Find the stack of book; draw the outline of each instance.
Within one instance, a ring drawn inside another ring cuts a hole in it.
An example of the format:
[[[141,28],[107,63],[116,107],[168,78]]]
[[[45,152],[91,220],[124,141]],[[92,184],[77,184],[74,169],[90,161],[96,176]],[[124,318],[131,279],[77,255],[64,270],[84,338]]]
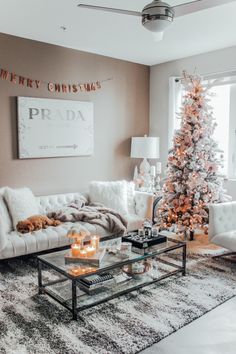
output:
[[[80,289],[85,291],[85,292],[90,294],[91,293],[113,283],[114,283],[114,278],[112,274],[108,273],[100,273],[102,274],[97,274],[89,276],[79,280],[79,285]]]

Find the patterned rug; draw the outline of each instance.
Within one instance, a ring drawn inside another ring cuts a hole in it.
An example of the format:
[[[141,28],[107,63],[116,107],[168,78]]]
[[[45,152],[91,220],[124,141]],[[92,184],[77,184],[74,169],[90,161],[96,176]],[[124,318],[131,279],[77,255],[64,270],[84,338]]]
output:
[[[83,312],[82,315],[85,321],[72,321],[70,313],[45,295],[37,295],[37,272],[34,259],[16,260],[0,263],[0,354],[7,354],[96,354],[126,354],[137,353],[155,343],[236,295],[236,266],[234,262],[218,258],[192,256],[188,263],[188,272],[186,277],[179,276],[167,279],[156,285],[151,286]]]

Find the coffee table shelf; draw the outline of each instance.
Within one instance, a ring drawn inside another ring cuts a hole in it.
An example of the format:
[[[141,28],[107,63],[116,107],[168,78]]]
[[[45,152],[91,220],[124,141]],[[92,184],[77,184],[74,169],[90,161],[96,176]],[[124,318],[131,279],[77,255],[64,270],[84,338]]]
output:
[[[66,264],[64,256],[68,250],[60,251],[38,256],[38,276],[39,294],[44,293],[48,295],[72,312],[73,319],[77,320],[79,312],[94,306],[101,304],[118,297],[178,274],[186,275],[186,244],[169,238],[167,242],[153,247],[148,250],[148,254],[141,255],[131,252],[130,256],[125,258],[108,254],[105,256],[101,267],[89,274],[92,275],[102,273],[108,271],[112,273],[122,272],[122,267],[125,265],[146,260],[156,259],[154,263],[159,267],[141,276],[133,278],[121,284],[112,283],[95,292],[88,294],[82,290],[80,280],[89,275],[88,273],[80,276],[73,276],[69,271],[71,264]],[[50,281],[43,281],[43,274],[44,270],[53,272],[54,279]],[[166,256],[163,260],[163,256],[179,249],[180,251],[174,259]]]

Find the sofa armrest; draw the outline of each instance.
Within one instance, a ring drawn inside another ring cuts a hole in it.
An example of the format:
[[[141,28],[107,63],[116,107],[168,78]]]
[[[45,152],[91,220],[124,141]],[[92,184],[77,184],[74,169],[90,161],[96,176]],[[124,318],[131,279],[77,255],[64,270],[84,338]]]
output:
[[[213,204],[209,205],[209,239],[211,240],[214,236],[218,234],[236,229],[236,202],[229,202],[225,203]]]
[[[152,216],[153,206],[154,196],[152,193],[137,191],[135,191],[134,199],[135,203],[135,210],[137,215],[144,219],[147,218],[151,220],[152,220]]]
[[[1,222],[0,223],[0,252],[4,249],[7,243],[8,239],[7,240],[7,235],[3,226]]]
[[[2,188],[0,190],[0,251],[2,251],[4,249],[8,242],[8,235],[12,230],[12,221],[10,216],[5,202],[3,197],[4,191],[6,189]]]

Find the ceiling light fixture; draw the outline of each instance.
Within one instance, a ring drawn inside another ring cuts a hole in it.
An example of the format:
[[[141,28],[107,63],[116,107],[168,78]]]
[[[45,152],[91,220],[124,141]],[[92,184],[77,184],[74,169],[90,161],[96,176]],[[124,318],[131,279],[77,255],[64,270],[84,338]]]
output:
[[[126,15],[130,15],[138,17],[141,17],[142,25],[148,30],[158,35],[159,33],[158,40],[162,40],[163,33],[170,25],[173,21],[175,16],[176,17],[187,15],[199,11],[233,2],[234,0],[197,0],[188,2],[175,6],[171,6],[167,3],[160,0],[154,0],[145,6],[141,12],[128,10],[105,7],[92,5],[82,4],[78,4],[79,7],[90,9],[97,10]]]

